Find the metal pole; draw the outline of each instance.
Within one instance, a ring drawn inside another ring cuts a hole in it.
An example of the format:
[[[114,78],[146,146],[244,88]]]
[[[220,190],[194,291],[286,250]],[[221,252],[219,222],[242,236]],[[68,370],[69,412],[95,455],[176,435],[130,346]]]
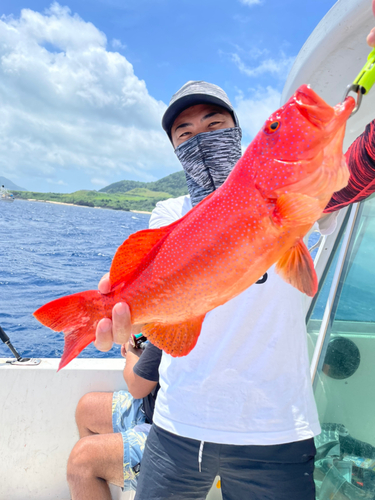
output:
[[[356,220],[359,213],[360,203],[353,204],[353,205],[345,232],[339,256],[329,294],[319,333],[310,368],[311,379],[314,385],[318,367],[318,366],[327,332],[329,332],[333,321],[332,314],[334,306],[336,303],[335,298],[340,280],[343,270],[345,261],[348,251]]]

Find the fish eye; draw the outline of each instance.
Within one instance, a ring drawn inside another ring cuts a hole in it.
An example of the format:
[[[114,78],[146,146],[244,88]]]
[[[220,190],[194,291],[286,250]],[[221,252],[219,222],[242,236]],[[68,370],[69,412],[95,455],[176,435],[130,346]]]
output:
[[[271,134],[275,132],[280,126],[280,121],[274,121],[269,124],[266,125],[265,130],[267,133],[271,133]]]

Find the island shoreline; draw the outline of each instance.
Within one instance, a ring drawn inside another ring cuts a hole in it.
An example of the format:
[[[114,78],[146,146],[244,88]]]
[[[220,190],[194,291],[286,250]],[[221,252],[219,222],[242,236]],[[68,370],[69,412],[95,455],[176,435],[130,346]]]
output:
[[[85,208],[103,209],[127,212],[145,214],[152,214],[152,212],[145,211],[131,210],[117,209],[109,207],[92,207],[85,205],[71,203],[59,202],[55,201],[47,200],[29,199],[17,198],[18,200],[25,201],[34,201],[44,203],[48,203],[62,205],[73,206]]]

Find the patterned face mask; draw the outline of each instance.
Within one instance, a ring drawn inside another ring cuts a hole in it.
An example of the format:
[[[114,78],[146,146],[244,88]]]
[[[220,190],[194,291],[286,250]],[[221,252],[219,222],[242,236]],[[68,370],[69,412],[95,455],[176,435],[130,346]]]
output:
[[[178,146],[175,150],[176,154],[184,169],[186,177],[188,190],[190,194],[192,205],[194,206],[215,190],[219,188],[225,181],[242,154],[241,149],[241,140],[242,134],[240,126],[235,128],[221,129],[216,131],[200,133]]]

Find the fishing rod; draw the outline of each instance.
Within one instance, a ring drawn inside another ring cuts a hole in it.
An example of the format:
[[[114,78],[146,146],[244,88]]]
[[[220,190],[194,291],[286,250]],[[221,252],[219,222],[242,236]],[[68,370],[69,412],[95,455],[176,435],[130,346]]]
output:
[[[18,365],[36,365],[40,364],[41,360],[36,358],[23,358],[18,352],[12,344],[8,336],[5,332],[1,326],[0,327],[0,338],[4,344],[8,347],[13,354],[15,356],[16,360],[8,361],[5,362],[13,365],[17,364]]]
[[[353,82],[347,86],[342,103],[346,98],[351,91],[357,94],[357,98],[356,105],[352,112],[350,116],[353,116],[359,109],[362,102],[362,96],[368,93],[374,84],[375,82],[375,47],[368,56],[367,61]]]

